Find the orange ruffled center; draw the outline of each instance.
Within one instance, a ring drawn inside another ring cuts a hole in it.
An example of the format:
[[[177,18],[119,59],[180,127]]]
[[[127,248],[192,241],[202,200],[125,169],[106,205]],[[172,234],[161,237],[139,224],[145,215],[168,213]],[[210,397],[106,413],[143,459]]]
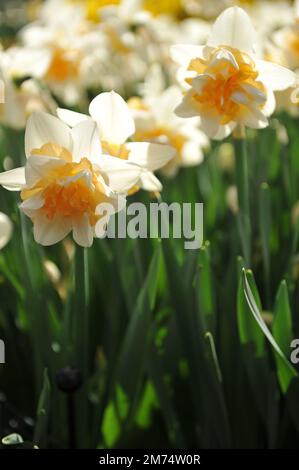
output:
[[[192,60],[189,65],[188,70],[194,72],[198,75],[205,74],[202,87],[198,92],[192,87],[192,103],[194,107],[198,109],[200,113],[207,115],[217,115],[221,117],[220,121],[223,125],[235,120],[249,107],[258,103],[258,107],[261,108],[266,104],[266,90],[262,82],[257,80],[258,74],[255,64],[248,54],[232,48],[221,46],[211,52],[208,59],[197,58]],[[228,51],[235,61],[229,60],[223,56],[222,58],[217,58],[217,54]],[[192,86],[192,79],[185,79]],[[258,102],[255,101],[258,95]]]
[[[48,219],[52,219],[57,216],[67,218],[77,219],[87,215],[90,223],[93,227],[100,218],[96,213],[96,208],[100,203],[109,201],[106,194],[90,161],[86,158],[81,159],[78,163],[72,162],[72,158],[69,152],[65,149],[55,144],[49,143],[32,152],[32,156],[39,156],[43,159],[43,155],[58,157],[65,161],[65,164],[50,169],[46,176],[42,177],[32,188],[24,189],[21,193],[21,197],[23,201],[39,195],[43,197],[44,203],[40,210],[46,215]]]

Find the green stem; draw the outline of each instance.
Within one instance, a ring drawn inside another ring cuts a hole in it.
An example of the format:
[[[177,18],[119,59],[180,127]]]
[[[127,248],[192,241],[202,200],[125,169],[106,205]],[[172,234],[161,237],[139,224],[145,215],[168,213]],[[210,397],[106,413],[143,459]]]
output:
[[[247,158],[247,153],[245,133],[243,129],[240,127],[234,136],[235,159],[236,171],[236,177],[238,200],[239,209],[238,218],[238,224],[241,240],[243,255],[247,266],[250,267],[251,249],[251,232],[250,213],[249,190],[248,165]]]
[[[81,372],[83,379],[83,385],[76,397],[77,421],[76,425],[79,435],[79,440],[83,447],[88,446],[88,397],[87,382],[89,375],[89,333],[90,323],[89,298],[90,294],[89,277],[88,248],[76,247],[75,262],[74,285],[74,335],[75,365]]]
[[[75,347],[77,364],[84,378],[88,376],[88,361],[89,339],[89,278],[88,253],[87,249],[78,246],[76,247],[75,262],[75,296],[74,294],[75,303],[74,307],[75,313]]]

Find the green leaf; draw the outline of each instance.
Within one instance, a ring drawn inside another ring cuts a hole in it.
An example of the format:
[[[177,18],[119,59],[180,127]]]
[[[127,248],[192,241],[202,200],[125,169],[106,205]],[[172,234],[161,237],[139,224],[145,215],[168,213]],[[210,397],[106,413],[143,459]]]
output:
[[[152,422],[152,415],[153,409],[158,407],[158,404],[156,392],[152,382],[148,380],[145,385],[143,393],[135,417],[135,421],[139,427],[146,429],[150,427]]]
[[[205,341],[204,334],[203,321],[200,314],[196,313],[196,298],[197,294],[192,285],[186,286],[182,277],[181,267],[176,259],[172,249],[170,240],[163,240],[163,245],[164,257],[167,271],[171,302],[176,315],[176,319],[182,342],[190,368],[190,387],[192,395],[192,404],[197,421],[203,426],[202,432],[204,436],[203,444],[209,445],[208,443],[211,439],[220,447],[225,447],[229,445],[230,439],[230,431],[224,395],[222,387],[218,379],[214,364],[207,356],[207,345]],[[199,433],[199,424],[196,429]],[[200,435],[198,434],[198,439],[200,442]]]
[[[125,333],[124,339],[120,350],[116,373],[116,382],[127,396],[130,404],[126,411],[127,415],[135,403],[138,386],[143,371],[145,358],[148,350],[149,342],[151,333],[152,317],[151,313],[155,304],[158,283],[161,255],[161,246],[158,244],[154,253],[148,272],[147,277],[139,294],[135,308],[130,318],[129,324]]]
[[[265,425],[269,428],[270,419],[268,405],[269,382],[272,380],[270,365],[267,353],[264,335],[252,314],[246,296],[244,286],[244,278],[242,273],[240,280],[237,299],[237,308],[239,335],[242,347],[241,349],[251,387],[260,415],[263,419]],[[252,272],[247,269],[246,274],[247,282],[250,290],[252,298],[260,311],[261,309],[261,302]],[[276,401],[273,406],[278,406]],[[272,409],[270,413],[275,413]],[[246,271],[243,268],[243,273]]]
[[[255,319],[252,317],[250,307],[247,300],[246,295],[244,295],[244,277],[239,285],[237,301],[237,308],[238,324],[240,340],[242,344],[253,344],[254,348],[254,353],[256,357],[263,357],[265,352],[265,339],[263,333],[256,323]],[[247,272],[247,282],[249,286],[256,304],[257,304],[259,309],[261,309],[261,304],[259,296],[252,273],[249,269]]]
[[[259,217],[259,221],[261,237],[262,249],[263,259],[265,272],[265,276],[268,288],[269,279],[270,273],[270,253],[269,249],[270,243],[271,217],[270,189],[267,183],[263,183],[260,188],[260,194]]]
[[[204,246],[200,249],[198,259],[198,270],[195,277],[195,286],[197,297],[198,307],[202,315],[202,320],[206,331],[208,330],[214,333],[216,325],[216,318],[214,294],[213,288],[212,275],[210,263],[210,251],[209,242],[206,242]]]
[[[292,321],[288,293],[287,285],[285,280],[283,280],[280,285],[276,298],[274,312],[275,313],[273,322],[272,327],[273,336],[276,341],[280,346],[283,353],[287,356],[289,355],[290,347],[291,342],[293,338],[292,327]]]
[[[272,347],[275,354],[278,368],[278,379],[283,393],[286,393],[287,389],[294,378],[298,376],[297,372],[289,362],[279,346],[272,335],[265,323],[260,312],[260,309],[254,297],[250,284],[248,280],[248,274],[244,269],[243,274],[243,287],[246,300],[252,314],[258,325],[260,329],[268,340]]]
[[[102,431],[105,447],[112,448],[116,443],[120,435],[121,430],[121,426],[117,411],[116,410],[116,406],[114,402],[110,401],[105,411],[103,419],[102,427]]]
[[[48,377],[47,369],[45,369],[44,374],[43,385],[40,397],[38,404],[37,413],[37,419],[35,427],[34,436],[34,442],[39,448],[43,448],[46,446],[47,438],[47,430],[49,418],[50,404],[50,385]]]

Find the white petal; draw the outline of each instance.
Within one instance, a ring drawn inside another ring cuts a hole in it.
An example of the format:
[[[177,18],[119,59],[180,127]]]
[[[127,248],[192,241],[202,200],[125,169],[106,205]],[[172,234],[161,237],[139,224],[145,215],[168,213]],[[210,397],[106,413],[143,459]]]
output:
[[[121,193],[125,193],[135,185],[138,181],[142,170],[139,166],[131,164],[124,160],[120,159],[116,157],[111,157],[107,155],[102,155],[100,160],[96,166],[97,166],[105,178],[107,184],[113,191]]]
[[[268,120],[264,113],[263,113],[259,108],[251,106],[253,107],[247,107],[243,117],[238,121],[248,127],[256,129],[266,128],[268,124]]]
[[[234,56],[229,50],[225,49],[221,49],[217,51],[216,52],[212,59],[209,63],[208,70],[214,67],[217,63],[221,62],[225,64],[226,63],[232,66],[236,69],[239,69],[239,66]]]
[[[0,213],[0,249],[4,248],[4,247],[9,241],[11,239],[13,226],[11,221],[9,217],[5,214],[1,212]]]
[[[73,140],[73,162],[79,162],[83,158],[88,158],[91,162],[99,160],[101,153],[101,147],[100,138],[97,125],[94,121],[88,120],[78,124],[73,128],[71,132]]]
[[[105,237],[107,230],[107,226],[111,215],[110,213],[106,213],[108,214],[102,216],[96,224],[95,227],[95,234],[96,238],[101,238]]]
[[[200,115],[199,114],[198,110],[193,106],[191,98],[192,96],[192,92],[190,91],[186,93],[186,94],[183,98],[182,102],[176,107],[174,111],[175,113],[178,117],[187,118],[188,118]]]
[[[101,134],[101,139],[114,144],[123,144],[135,131],[135,127],[134,122],[127,104],[120,95],[112,91],[113,92],[108,92],[102,93],[92,100],[89,109],[90,114],[94,120],[98,123]]]
[[[197,118],[193,120],[188,120],[188,124],[183,127],[182,126],[181,132],[184,137],[186,137],[186,139],[195,143],[199,146],[203,148],[208,148],[209,146],[209,140],[205,133],[199,128],[201,121]]]
[[[249,99],[246,93],[241,91],[234,91],[231,96],[231,100],[238,104],[248,104],[249,100]]]
[[[217,18],[212,28],[211,34],[207,44],[210,46],[216,47],[221,45],[228,46],[238,49],[245,52],[253,52],[256,41],[256,32],[248,15],[243,9],[235,6],[227,9]]]
[[[153,98],[153,96],[147,100],[147,104],[149,104],[150,108],[155,119],[157,123],[161,123],[161,125],[165,125],[169,126],[176,118],[174,114],[174,110],[177,105],[181,102],[182,98],[182,92],[178,86],[170,86],[165,90],[161,93]]]
[[[203,55],[203,50],[205,46],[188,45],[184,44],[180,44],[178,45],[174,45],[170,47],[170,54],[173,61],[179,64],[185,68],[187,68],[191,60],[195,58],[201,58]]]
[[[42,112],[34,112],[29,118],[27,122],[25,134],[25,148],[26,156],[29,157],[33,149],[38,149],[43,145],[49,143],[54,143],[58,144],[71,152],[72,150],[72,141],[69,127],[55,116]]]
[[[105,208],[105,212],[109,213],[109,215],[119,212],[125,208],[126,206],[126,197],[122,195],[112,195],[114,196],[110,197],[108,202],[102,203],[101,203],[96,207],[96,211],[95,211],[97,215],[103,215],[103,205]]]
[[[26,214],[29,217],[33,218],[35,214],[35,210],[36,211],[41,208],[44,204],[44,199],[41,194],[38,195],[30,198],[22,202],[19,206],[20,210]]]
[[[144,142],[138,143],[130,143],[125,146],[130,151],[128,161],[132,163],[136,164],[144,168],[154,171],[164,166],[175,156],[175,151],[170,145],[159,144]]]
[[[61,108],[57,108],[56,112],[58,117],[69,126],[73,127],[80,123],[90,119],[90,117],[84,114],[72,111],[67,109]]]
[[[236,126],[236,123],[234,122],[229,124],[219,126],[219,127],[216,133],[213,138],[215,140],[222,140],[229,136],[233,131]]]
[[[105,203],[101,203],[97,206],[96,210],[96,214],[100,216],[100,218],[96,224],[95,229],[95,235],[97,238],[101,238],[105,236],[108,222],[111,216],[112,215],[124,209],[126,205],[126,198],[122,196],[117,195],[109,199],[109,202]]]
[[[185,167],[198,165],[198,164],[202,162],[204,157],[203,152],[200,146],[195,142],[190,141],[185,143],[182,149],[182,157],[181,166]]]
[[[1,173],[0,174],[0,185],[1,185],[7,189],[13,191],[18,191],[22,189],[22,187],[24,187],[26,183],[25,176],[25,169],[24,167],[20,167]]]
[[[151,132],[156,125],[156,121],[151,111],[147,111],[141,110],[130,109],[131,114],[134,120],[135,125],[136,129],[136,132]]]
[[[219,118],[215,116],[216,117],[210,116],[212,117],[205,116],[201,116],[201,127],[202,129],[208,137],[213,138],[215,136],[219,129]]]
[[[93,242],[93,238],[94,230],[91,226],[89,220],[88,214],[84,214],[83,216],[75,220],[73,220],[73,237],[75,242],[79,245],[83,247],[89,247],[91,246]]]
[[[25,209],[32,210],[36,210],[41,208],[44,204],[44,198],[40,195],[38,195],[25,200],[19,206],[22,210]]]
[[[268,89],[267,92],[267,99],[265,104],[262,109],[263,109],[263,111],[266,116],[270,116],[274,113],[276,106],[276,101],[275,96],[272,90]]]
[[[25,170],[26,184],[30,187],[32,186],[44,177],[48,175],[49,171],[53,170],[61,166],[65,165],[66,161],[59,158],[44,156],[32,156],[27,159]]]
[[[141,176],[139,184],[141,188],[147,191],[151,191],[160,192],[163,188],[161,183],[158,179],[152,172],[148,171],[144,171]]]
[[[7,51],[10,55],[12,60],[12,75],[21,76],[32,76],[38,78],[42,78],[47,71],[49,67],[52,57],[51,51],[48,49],[43,47],[39,48],[27,47],[13,47]]]
[[[256,60],[257,69],[259,70],[259,75],[258,79],[262,81],[266,87],[266,88],[270,88],[275,91],[284,90],[290,87],[295,85],[296,80],[296,76],[293,72],[286,68],[277,64],[263,60]]]
[[[236,123],[232,123],[225,125],[221,125],[219,122],[219,118],[215,116],[215,117],[210,116],[210,117],[205,116],[201,116],[201,127],[203,130],[207,135],[209,137],[215,140],[221,140],[225,138],[229,135],[230,135],[232,131],[236,125]]]
[[[252,85],[248,84],[244,83],[246,84],[242,84],[241,88],[244,90],[253,97],[254,101],[260,104],[262,104],[266,102],[267,98],[267,94],[258,88]]]
[[[192,88],[197,92],[195,93],[201,94],[203,89],[203,88],[211,77],[211,76],[206,74],[202,74],[197,76],[192,80]]]
[[[52,245],[60,241],[66,237],[71,230],[71,224],[69,218],[57,217],[57,216],[50,220],[42,211],[38,211],[35,215],[33,220],[34,226],[34,237],[36,242],[44,246]]]

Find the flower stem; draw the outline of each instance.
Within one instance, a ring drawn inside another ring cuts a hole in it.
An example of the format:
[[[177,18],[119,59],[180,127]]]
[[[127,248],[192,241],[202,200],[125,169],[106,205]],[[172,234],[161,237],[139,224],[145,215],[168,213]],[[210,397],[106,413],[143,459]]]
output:
[[[90,351],[89,334],[90,323],[89,298],[90,294],[89,279],[88,249],[77,246],[75,257],[74,302],[74,312],[75,316],[74,321],[75,357],[76,363],[75,363],[82,375],[83,381],[83,386],[76,398],[76,406],[80,404],[77,415],[78,419],[77,427],[80,435],[80,441],[84,446],[87,445],[88,428],[87,430],[88,416],[87,381],[89,374],[89,349]]]
[[[250,266],[251,250],[251,234],[250,211],[248,171],[247,153],[245,129],[243,127],[239,126],[235,131],[233,136],[234,140],[236,174],[236,176],[239,212],[238,213],[238,226],[240,235],[243,254],[245,262],[248,267]]]
[[[88,355],[87,357],[89,342],[89,277],[88,256],[88,252],[86,248],[76,247],[75,264],[75,339],[76,343],[75,348],[77,351],[77,363],[84,377],[87,373],[88,369]]]

